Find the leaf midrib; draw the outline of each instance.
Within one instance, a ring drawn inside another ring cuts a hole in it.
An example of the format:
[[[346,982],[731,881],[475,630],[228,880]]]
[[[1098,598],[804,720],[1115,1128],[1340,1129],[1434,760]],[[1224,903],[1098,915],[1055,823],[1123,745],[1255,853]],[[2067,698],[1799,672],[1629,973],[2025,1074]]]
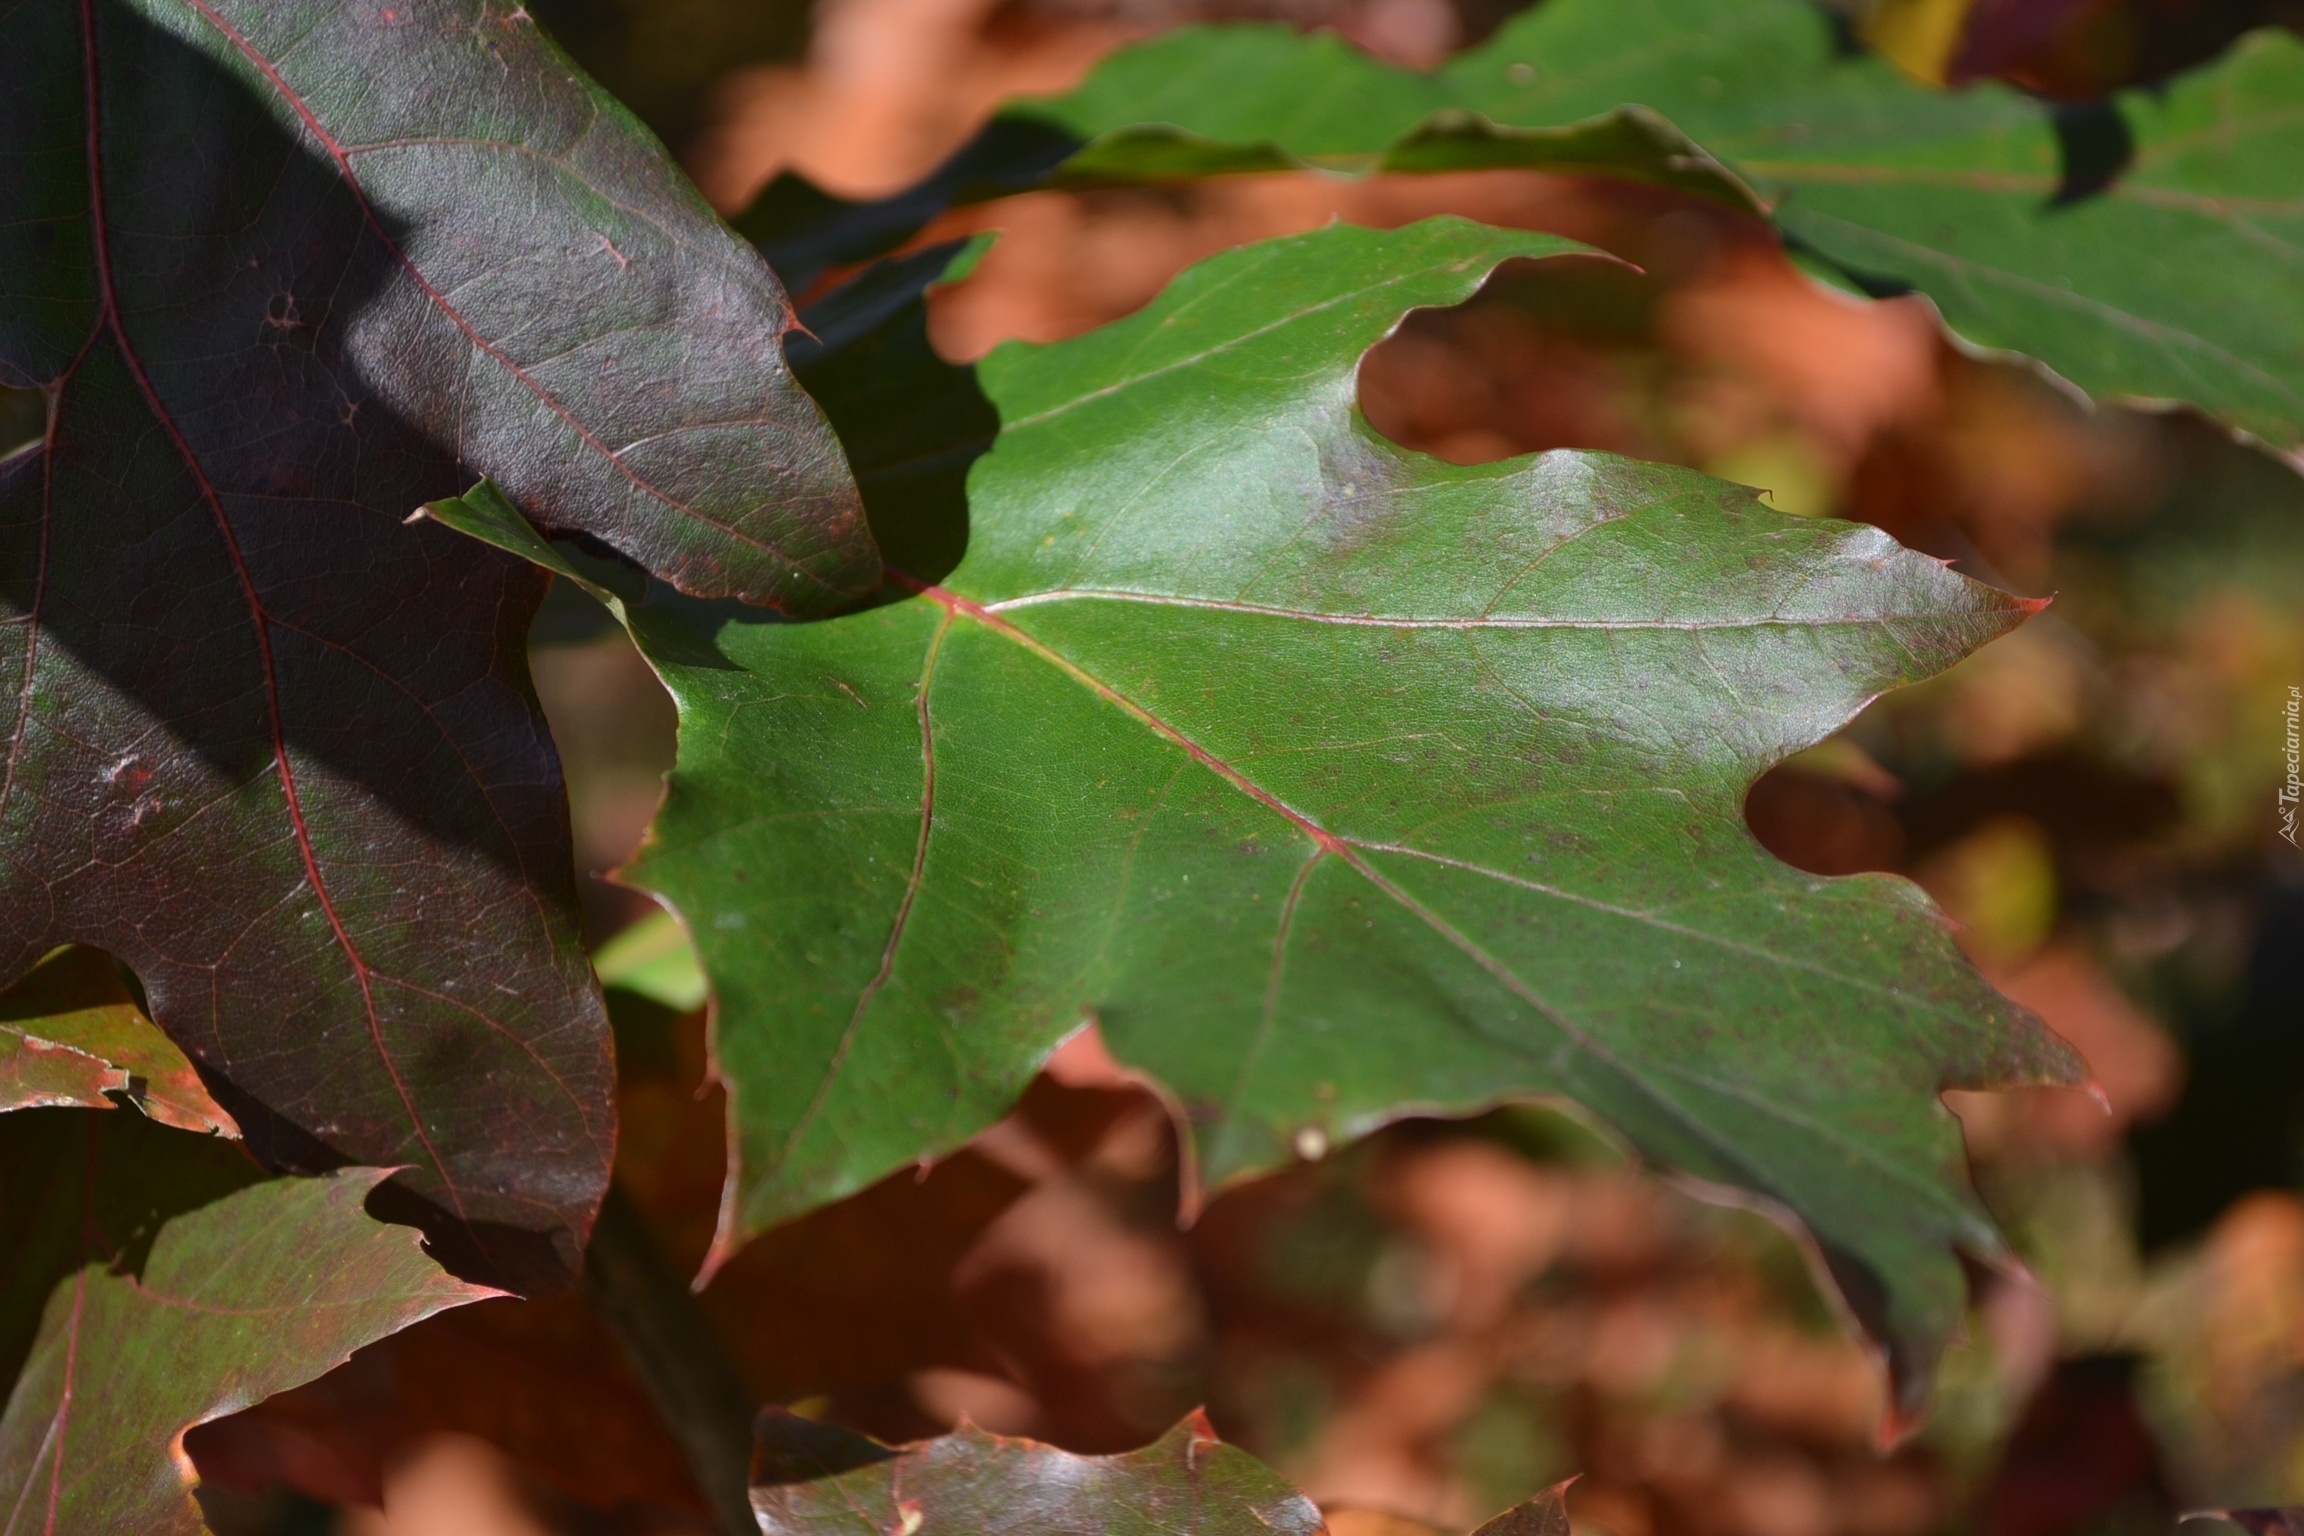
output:
[[[963,617],[1023,648],[1135,719],[1220,778],[1290,824],[1317,850],[1300,874],[1282,914],[1282,934],[1304,880],[1319,860],[1333,854],[1405,910],[1473,957],[1591,1053],[1637,1078],[1639,1074],[1528,988],[1515,972],[1419,904],[1366,862],[1365,853],[1393,853],[1447,865],[1792,970],[1804,971],[1912,1007],[1924,1008],[1966,1031],[1973,1022],[1955,1011],[1937,1009],[1898,990],[1641,911],[1400,844],[1380,843],[1333,832],[1269,791],[1178,728],[1042,640],[1006,621],[998,610],[937,585],[899,578],[900,583],[944,610],[918,683],[923,759],[933,773],[934,733],[926,702],[950,620]],[[924,792],[920,844],[874,987],[868,987],[843,1036],[844,1043],[861,1023],[866,1006],[892,971],[915,893],[924,877],[933,817],[932,792]],[[1269,1004],[1280,964],[1276,954],[1266,996]]]
[[[945,610],[934,641],[937,650],[953,616],[965,617],[1023,647],[1181,748],[1197,762],[1291,824],[1315,845],[1315,853],[1299,870],[1276,930],[1274,957],[1267,983],[1267,1014],[1255,1046],[1268,1036],[1283,963],[1283,949],[1298,897],[1321,859],[1333,855],[1485,970],[1596,1059],[1617,1068],[1649,1098],[1734,1162],[1743,1162],[1695,1116],[1539,995],[1509,966],[1373,869],[1352,843],[1270,793],[1176,727],[1038,639],[1012,625],[982,605],[935,585],[911,584]],[[932,829],[932,799],[924,791],[921,850],[887,945],[883,973],[892,965],[905,931],[904,920],[925,870],[925,852]],[[933,735],[925,701],[934,675],[934,652],[921,677],[920,701],[924,762],[933,765]],[[823,1097],[838,1074],[836,1068],[827,1072],[818,1095]],[[850,1025],[850,1038],[863,1020],[861,1004]]]
[[[1905,618],[1927,618],[1925,613],[1878,613],[1807,616],[1766,615],[1762,617],[1709,620],[1634,619],[1480,615],[1475,617],[1344,614],[1218,599],[1114,589],[1050,589],[981,605],[983,613],[998,614],[1051,603],[1074,601],[1110,601],[1136,605],[1198,609],[1329,625],[1391,629],[1661,631],[1706,632],[1778,627],[1804,629],[1879,624]]]

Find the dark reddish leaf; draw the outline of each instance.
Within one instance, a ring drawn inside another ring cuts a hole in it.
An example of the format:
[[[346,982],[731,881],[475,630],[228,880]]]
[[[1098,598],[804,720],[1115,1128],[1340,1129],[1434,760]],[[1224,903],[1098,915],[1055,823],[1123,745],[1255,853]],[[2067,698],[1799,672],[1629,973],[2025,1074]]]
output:
[[[724,229],[643,131],[502,0],[401,0],[342,7],[240,0],[25,0],[8,8],[0,98],[0,383],[49,392],[43,441],[0,464],[0,672],[14,693],[0,727],[0,843],[8,854],[0,979],[68,940],[104,946],[142,978],[156,1020],[210,1076],[265,1160],[282,1166],[406,1165],[411,1188],[478,1231],[482,1257],[523,1270],[538,1254],[492,1229],[556,1232],[563,1262],[591,1220],[614,1140],[606,1027],[576,932],[567,822],[555,756],[526,679],[522,643],[543,585],[533,571],[403,517],[485,470],[543,524],[598,536],[686,590],[822,611],[872,586],[878,568],[838,446],[781,358],[790,309],[772,273]]]
[[[959,1536],[997,1530],[1004,1536],[1066,1536],[1093,1531],[1109,1536],[1313,1536],[1325,1528],[1312,1502],[1248,1454],[1218,1440],[1203,1414],[1195,1412],[1146,1449],[1114,1456],[1079,1456],[1033,1441],[996,1436],[967,1423],[949,1435],[898,1450],[810,1421],[772,1412],[763,1416],[753,1501],[765,1536]]]

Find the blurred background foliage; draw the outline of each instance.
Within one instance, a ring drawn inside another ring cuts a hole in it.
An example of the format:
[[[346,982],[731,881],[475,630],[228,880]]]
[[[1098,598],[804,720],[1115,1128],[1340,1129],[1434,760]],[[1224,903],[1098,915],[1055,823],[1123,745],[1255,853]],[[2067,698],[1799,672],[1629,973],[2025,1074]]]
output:
[[[2086,1054],[2096,1090],[1949,1096],[2026,1272],[1977,1274],[1975,1315],[1929,1422],[1885,1449],[1881,1382],[1793,1239],[1767,1217],[1642,1175],[1566,1108],[1510,1107],[1468,1124],[1408,1123],[1299,1171],[1222,1193],[1182,1229],[1175,1144],[1163,1107],[1086,1046],[1064,1052],[1014,1116],[959,1155],[773,1233],[719,1272],[700,1300],[753,1394],[898,1439],[975,1421],[1087,1451],[1140,1445],[1194,1404],[1321,1499],[1339,1536],[1457,1529],[1573,1471],[1572,1517],[1590,1536],[2021,1536],[2168,1531],[2179,1508],[2304,1501],[2304,866],[2275,834],[2284,702],[2304,680],[2304,477],[2189,413],[2091,406],[2025,363],[1964,352],[1918,299],[1871,302],[1823,286],[1740,216],[1570,179],[1509,172],[1351,182],[1277,174],[1155,190],[1039,193],[944,214],[917,243],[1001,231],[970,280],[931,295],[930,334],[947,358],[1083,331],[1138,307],[1181,267],[1224,246],[1342,218],[1391,225],[1443,210],[1599,240],[1640,260],[1504,271],[1464,307],[1415,315],[1363,365],[1361,402],[1377,431],[1461,463],[1568,446],[1684,462],[1762,487],[1788,512],[1863,519],[2006,589],[2056,598],[2044,615],[1935,682],[1894,695],[1754,786],[1747,818],[1771,850],[1813,871],[1900,870],[1937,896],[1979,965]],[[529,0],[568,49],[658,131],[728,212],[788,169],[848,197],[899,190],[958,147],[1003,99],[1062,88],[1118,43],[1188,20],[1254,16],[1334,29],[1381,58],[1422,67],[1494,30],[1504,0],[821,0]],[[448,1534],[705,1530],[679,1457],[601,1330],[574,1298],[449,1312],[188,1441],[219,1529]],[[1842,23],[1932,84],[1995,76],[2065,99],[2163,78],[2294,12],[2279,0],[1881,0]],[[637,845],[672,753],[672,709],[622,634],[564,589],[537,625],[534,670],[566,762],[582,862],[597,877]],[[618,1171],[675,1272],[692,1274],[710,1238],[724,1157],[701,1017],[640,986],[614,989],[625,1125]],[[595,943],[647,915],[647,903],[595,877],[586,898]],[[0,398],[10,441],[38,432],[37,399]]]

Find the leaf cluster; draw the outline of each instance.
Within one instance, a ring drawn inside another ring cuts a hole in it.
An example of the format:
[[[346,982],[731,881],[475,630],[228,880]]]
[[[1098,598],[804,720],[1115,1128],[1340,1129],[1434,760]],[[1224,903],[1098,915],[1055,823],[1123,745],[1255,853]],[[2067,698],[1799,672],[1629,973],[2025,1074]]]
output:
[[[1893,690],[1941,673],[2040,609],[1864,526],[1787,515],[1740,485],[1672,466],[1571,449],[1458,466],[1388,441],[1358,405],[1361,361],[1416,312],[1463,304],[1494,280],[1639,255],[1449,216],[1386,231],[1343,225],[1221,252],[1103,329],[957,366],[929,345],[927,298],[984,253],[939,237],[947,210],[1040,190],[1177,185],[1246,174],[1538,173],[1617,188],[1655,229],[1695,208],[1862,294],[1924,293],[1964,347],[2020,353],[2095,397],[2186,403],[2282,452],[2304,447],[2298,42],[2265,32],[2160,88],[2061,107],[1995,82],[1948,94],[1859,49],[1798,0],[1548,0],[1430,75],[1273,25],[1191,26],[1119,52],[1065,96],[1014,104],[920,186],[857,204],[785,177],[723,224],[632,115],[503,0],[408,0],[383,11],[238,0],[23,0],[0,82],[0,385],[38,395],[36,434],[0,462],[0,676],[11,677],[0,807],[9,944],[0,968],[0,1224],[15,1260],[0,1292],[0,1501],[58,1530],[199,1530],[182,1436],[322,1374],[424,1317],[507,1293],[582,1304],[616,1336],[722,1524],[771,1531],[1320,1530],[1310,1502],[1195,1416],[1143,1451],[1094,1459],[973,1429],[900,1449],[772,1413],[744,1470],[750,1405],[634,1208],[615,1088],[647,1034],[608,1015],[709,1013],[727,1156],[704,1278],[768,1233],[968,1148],[1061,1052],[1158,1094],[1183,1151],[1182,1208],[1410,1117],[1569,1100],[1660,1170],[1792,1224],[1890,1371],[1896,1423],[1916,1420],[1968,1303],[1967,1265],[2009,1263],[1940,1093],[2082,1081],[2079,1056],[1983,979],[1908,880],[1795,871],[1746,828],[1750,785]],[[618,877],[668,913],[587,948],[559,761],[527,670],[529,629],[552,582],[587,593],[624,628],[679,707],[679,755],[643,852]],[[1558,1491],[1482,1530],[1560,1536]]]

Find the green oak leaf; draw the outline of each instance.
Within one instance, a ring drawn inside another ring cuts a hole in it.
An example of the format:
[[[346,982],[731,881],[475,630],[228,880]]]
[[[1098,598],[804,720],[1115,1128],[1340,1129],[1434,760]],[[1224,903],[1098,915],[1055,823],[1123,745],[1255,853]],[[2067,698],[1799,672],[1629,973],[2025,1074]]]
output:
[[[1404,1116],[1550,1094],[1579,1100],[1658,1162],[1798,1212],[1916,1397],[1964,1302],[1956,1249],[1994,1256],[2001,1243],[1964,1182],[1960,1136],[1939,1089],[2072,1079],[2077,1061],[1966,966],[1924,896],[1897,878],[1813,878],[1773,860],[1744,827],[1740,795],[1767,766],[1829,735],[1882,690],[1937,672],[2033,610],[1869,529],[1778,515],[1744,489],[1685,470],[1572,451],[1459,468],[1378,439],[1354,408],[1357,361],[1413,307],[1461,302],[1502,262],[1581,249],[1554,238],[1441,219],[1388,233],[1343,226],[1228,252],[1187,271],[1146,311],[1072,342],[999,348],[977,370],[1003,430],[970,475],[968,552],[945,582],[825,624],[769,624],[686,600],[624,569],[547,546],[487,487],[432,514],[589,582],[617,607],[681,706],[681,758],[648,845],[624,878],[664,898],[695,934],[718,1000],[716,1062],[732,1093],[733,1180],[720,1247],[954,1147],[999,1117],[1058,1043],[1093,1019],[1111,1050],[1173,1093],[1204,1176],[1231,1182]]]
[[[1215,145],[1265,145],[1312,160],[1362,162],[1413,125],[1451,107],[1464,107],[1448,74],[1398,69],[1375,59],[1330,31],[1304,33],[1281,23],[1184,26],[1116,51],[1064,95],[1012,104],[1003,115],[1048,123],[1087,141],[1161,124]]]
[[[0,994],[0,1111],[45,1106],[113,1107],[117,1099],[131,1102],[156,1121],[189,1130],[238,1136],[237,1123],[211,1096],[188,1059],[145,1014],[130,993],[116,964],[100,951],[72,945],[47,956],[16,984]]]
[[[379,1223],[362,1206],[386,1171],[350,1170],[312,1179],[269,1179],[235,1144],[174,1131],[134,1116],[48,1108],[0,1116],[0,1229],[11,1263],[0,1283],[0,1380],[14,1380],[0,1419],[0,1508],[12,1512],[8,1527],[65,1536],[203,1532],[181,1436],[187,1430],[322,1374],[360,1347],[443,1309],[497,1293],[454,1279],[423,1254],[418,1231]]]
[[[1914,83],[1877,56],[1844,54],[1818,6],[1789,0],[1545,0],[1431,76],[1391,70],[1329,36],[1301,37],[1273,24],[1187,27],[1115,54],[1071,94],[1010,109],[1087,139],[1117,143],[1159,132],[1232,153],[1365,162],[1444,108],[1527,130],[1580,124],[1633,102],[1654,110],[1769,197],[1785,235],[1874,291],[1920,288],[1969,342],[2027,353],[2096,395],[2190,401],[2285,451],[2304,446],[2304,163],[2304,40],[2274,29],[2246,38],[2222,60],[2151,91],[2126,91],[2115,99],[2136,147],[2132,165],[2097,196],[2070,196],[2050,109],[1996,83],[1947,94]]]
[[[1513,127],[1472,110],[1451,78],[1385,66],[1330,32],[1304,34],[1281,24],[1187,27],[1116,53],[1061,99],[1016,104],[1004,118],[1012,133],[1028,124],[1059,129],[1087,142],[1044,181],[1045,185],[1092,186],[1307,168],[1362,173],[1521,168],[1646,180],[1757,210],[1753,192],[1658,114],[1636,103],[1607,103],[1576,121],[1554,116],[1538,127]]]
[[[965,1421],[951,1434],[894,1450],[852,1433],[772,1411],[762,1416],[751,1502],[765,1536],[969,1536],[995,1531],[1004,1536],[1066,1536],[1091,1531],[1117,1536],[1317,1536],[1326,1529],[1312,1501],[1255,1458],[1221,1440],[1197,1410],[1146,1448],[1117,1455],[1082,1456],[1031,1440],[993,1435]]]
[[[1044,179],[1044,187],[1084,188],[1184,181],[1213,176],[1308,169],[1363,174],[1519,169],[1649,182],[1753,212],[1766,211],[1755,192],[1670,123],[1643,106],[1627,105],[1558,127],[1514,128],[1452,106],[1439,108],[1379,147],[1358,152],[1300,152],[1278,137],[1260,137],[1238,143],[1158,125],[1122,127],[1095,137]]]

